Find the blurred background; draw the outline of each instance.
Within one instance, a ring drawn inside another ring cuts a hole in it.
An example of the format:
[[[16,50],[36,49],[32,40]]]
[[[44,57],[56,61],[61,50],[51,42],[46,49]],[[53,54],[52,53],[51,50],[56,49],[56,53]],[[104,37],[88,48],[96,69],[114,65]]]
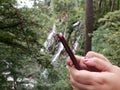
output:
[[[85,55],[88,51],[92,50],[100,53],[105,55],[109,59],[110,59],[113,64],[120,66],[120,10],[119,12],[120,6],[120,1],[118,0],[60,0],[0,0],[0,89],[3,90],[72,90],[68,80],[68,68],[66,65],[66,59],[68,56],[62,45],[56,36],[57,33],[62,32],[70,47],[73,52],[78,55]]]

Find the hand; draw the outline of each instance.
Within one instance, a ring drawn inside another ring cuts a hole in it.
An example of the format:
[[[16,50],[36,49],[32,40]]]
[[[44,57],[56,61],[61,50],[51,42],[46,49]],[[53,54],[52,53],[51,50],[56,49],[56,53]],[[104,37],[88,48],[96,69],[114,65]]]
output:
[[[119,85],[120,87],[120,68],[111,64],[103,55],[92,52],[88,52],[84,60],[84,57],[78,57],[78,56],[76,57],[79,63],[83,69],[85,69],[89,67],[94,67],[100,71],[101,72],[96,72],[85,70],[78,70],[73,66],[71,61],[68,58],[67,63],[70,67],[69,71],[70,77],[70,82],[74,90],[120,90]],[[69,64],[70,63],[72,64]]]

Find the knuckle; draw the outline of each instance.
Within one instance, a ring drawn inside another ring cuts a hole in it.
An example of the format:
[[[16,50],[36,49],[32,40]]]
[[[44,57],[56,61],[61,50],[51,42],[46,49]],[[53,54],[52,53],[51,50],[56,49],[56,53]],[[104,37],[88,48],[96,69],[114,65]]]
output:
[[[97,57],[93,57],[92,60],[94,63],[98,63],[98,58]]]
[[[95,52],[91,51],[88,51],[87,55],[88,54],[93,54]]]
[[[77,81],[78,81],[78,80],[80,77],[80,73],[76,72],[74,75],[74,80]]]
[[[96,77],[95,80],[96,83],[102,85],[105,83],[106,79],[107,78],[101,77]]]
[[[94,62],[97,62],[98,60],[98,58],[97,57],[93,57]]]
[[[88,51],[86,55],[86,57],[93,57],[95,53],[96,52],[90,51]]]

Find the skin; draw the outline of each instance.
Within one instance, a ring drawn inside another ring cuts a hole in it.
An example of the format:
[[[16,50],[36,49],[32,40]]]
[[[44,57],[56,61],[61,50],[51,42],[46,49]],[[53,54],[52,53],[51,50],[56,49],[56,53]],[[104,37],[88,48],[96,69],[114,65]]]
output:
[[[83,70],[77,70],[72,63],[69,57],[67,60],[67,62],[66,62],[69,67],[69,75],[70,75],[69,79],[70,83],[73,88],[73,90],[120,90],[120,68],[116,66],[111,64],[108,59],[103,56],[104,55],[102,55],[91,51],[87,53],[85,57],[77,56],[76,57],[77,60],[82,69]]]

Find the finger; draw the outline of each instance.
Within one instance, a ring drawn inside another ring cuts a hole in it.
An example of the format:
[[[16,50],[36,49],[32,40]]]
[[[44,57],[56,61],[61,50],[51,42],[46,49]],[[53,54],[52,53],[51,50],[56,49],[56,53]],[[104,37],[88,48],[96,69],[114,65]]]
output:
[[[75,55],[75,57],[81,68],[82,69],[87,69],[87,65],[85,64],[84,63],[84,57],[79,56]],[[73,66],[72,60],[71,60],[69,56],[66,61],[66,64],[71,67],[72,66]]]
[[[72,76],[70,76],[70,83],[73,88],[73,90],[88,90],[89,89],[89,90],[94,90],[91,87],[92,87],[92,85],[83,84],[75,81],[75,80],[72,78]],[[91,89],[90,88],[91,88]]]
[[[75,57],[78,63],[80,63],[80,62],[82,58],[82,57],[75,55]],[[67,62],[68,66],[70,62],[71,63],[73,64],[71,58],[69,56],[67,59]]]
[[[76,82],[88,85],[91,85],[93,83],[94,77],[94,73],[90,72],[91,71],[82,70],[78,70],[73,67],[71,67],[70,66],[69,73],[71,76]]]
[[[90,58],[97,57],[102,59],[100,60],[104,60],[110,62],[110,61],[101,54],[91,51],[90,51],[86,54],[85,58]]]
[[[73,90],[79,90],[79,89],[73,86],[72,85]]]
[[[68,57],[66,61],[66,63],[69,67],[73,66],[73,64],[70,58]]]
[[[95,67],[97,69],[101,71],[110,71],[112,66],[112,64],[103,60],[99,58],[93,57],[95,58],[90,58],[85,60],[84,63],[88,66]]]

